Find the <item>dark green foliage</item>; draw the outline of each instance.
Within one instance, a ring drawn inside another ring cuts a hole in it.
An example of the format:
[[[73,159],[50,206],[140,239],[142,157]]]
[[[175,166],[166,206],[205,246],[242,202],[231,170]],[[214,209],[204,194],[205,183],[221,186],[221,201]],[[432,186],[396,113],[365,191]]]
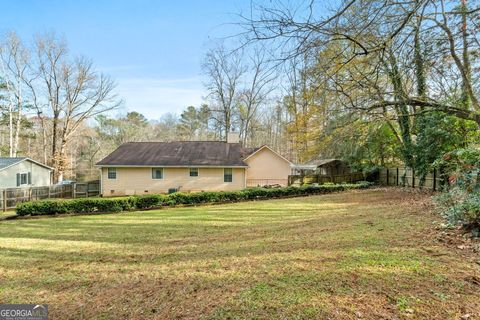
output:
[[[136,205],[137,206],[131,209],[137,209],[135,208],[142,209],[146,209],[160,206],[165,203],[166,199],[165,200],[166,196],[164,195],[157,194],[153,195],[147,195],[135,197],[130,197],[136,199],[135,203]]]
[[[313,185],[297,187],[292,186],[283,188],[253,188],[240,191],[220,192],[176,193],[165,195],[153,195],[135,196],[116,198],[89,198],[65,200],[46,200],[22,203],[17,206],[17,215],[47,215],[71,213],[119,212],[140,209],[159,208],[163,206],[191,205],[209,203],[219,203],[261,199],[266,199],[321,194],[352,189],[361,189],[369,187],[371,184],[367,182],[362,182],[355,184],[341,184]]]
[[[440,194],[434,198],[437,206],[440,210],[442,215],[450,226],[461,225],[470,228],[480,228],[480,194],[476,193],[467,193],[457,188],[454,188],[448,192]]]
[[[17,215],[46,215],[72,213],[83,213],[106,212],[118,212],[132,210],[137,208],[137,197],[123,197],[121,198],[113,198],[109,199],[95,198],[72,199],[68,200],[47,200],[21,203],[17,207]]]
[[[466,148],[447,153],[437,164],[452,173],[449,178],[450,183],[450,187],[447,191],[440,195],[435,197],[436,204],[442,214],[450,225],[463,225],[478,230],[480,227],[480,150],[473,148]]]
[[[472,122],[465,121],[439,112],[430,112],[417,117],[416,124],[417,137],[415,146],[413,146],[411,151],[414,157],[414,167],[416,172],[421,178],[422,182],[427,174],[433,170],[435,162],[440,159],[446,153],[462,147],[471,138],[472,132],[476,131],[476,125]]]
[[[320,147],[319,152],[325,154],[325,158],[339,158],[348,162],[353,171],[358,172],[370,173],[380,167],[391,166],[398,166],[400,154],[398,146],[398,141],[391,127],[386,124],[379,122],[374,123],[352,117],[346,117],[334,120],[325,128],[325,134],[319,141]]]

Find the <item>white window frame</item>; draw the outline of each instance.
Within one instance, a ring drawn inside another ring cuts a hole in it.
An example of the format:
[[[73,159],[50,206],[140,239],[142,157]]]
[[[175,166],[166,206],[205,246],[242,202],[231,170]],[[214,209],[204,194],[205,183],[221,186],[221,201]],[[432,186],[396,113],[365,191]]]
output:
[[[110,180],[116,180],[117,178],[117,168],[113,167],[108,167],[107,170],[107,179]],[[114,172],[115,176],[116,177],[112,178],[110,177],[111,169]]]
[[[30,171],[28,172],[17,172],[15,176],[16,184],[17,187],[32,185],[32,176]],[[25,178],[24,182],[22,182],[22,179]]]
[[[224,168],[223,173],[223,179],[224,183],[232,183],[233,181],[233,168]],[[230,170],[231,181],[226,181],[225,176],[226,178],[226,172],[224,171],[229,170]]]
[[[20,173],[20,186],[24,185],[28,185],[28,173]],[[25,183],[22,182],[24,176],[25,178]]]
[[[151,175],[152,180],[163,180],[165,176],[164,173],[165,171],[163,167],[152,167],[151,174]],[[156,178],[156,175],[154,178],[154,171],[157,170],[161,170],[161,178]]]
[[[189,168],[189,177],[191,177],[195,178],[199,177],[199,168],[197,167],[193,167]],[[192,171],[190,170],[195,169],[196,169],[196,175],[193,176],[191,175]]]

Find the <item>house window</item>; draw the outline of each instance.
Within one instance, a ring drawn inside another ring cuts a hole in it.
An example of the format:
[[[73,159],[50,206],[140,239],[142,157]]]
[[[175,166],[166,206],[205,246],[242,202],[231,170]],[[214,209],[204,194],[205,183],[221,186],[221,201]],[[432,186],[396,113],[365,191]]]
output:
[[[17,173],[16,178],[17,186],[25,185],[30,184],[31,184],[31,173],[29,172],[27,173]]]
[[[108,179],[116,179],[117,175],[116,168],[108,168]]]
[[[189,169],[190,174],[189,172],[190,177],[198,177],[198,168],[191,168]]]
[[[163,179],[163,168],[152,168],[152,179]]]
[[[231,168],[224,168],[224,182],[231,182],[233,181],[233,177],[232,170]]]
[[[27,184],[28,175],[26,173],[22,173],[21,176],[21,185]]]

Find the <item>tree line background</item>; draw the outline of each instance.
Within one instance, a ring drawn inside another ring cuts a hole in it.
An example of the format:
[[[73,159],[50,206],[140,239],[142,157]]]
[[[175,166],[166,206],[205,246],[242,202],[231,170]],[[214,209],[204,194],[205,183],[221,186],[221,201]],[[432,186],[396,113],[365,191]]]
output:
[[[202,66],[205,88],[205,99],[202,105],[186,107],[180,115],[169,113],[154,121],[134,111],[114,118],[112,111],[122,106],[121,97],[115,96],[115,81],[98,71],[89,59],[70,53],[64,40],[54,35],[37,35],[33,41],[25,41],[12,32],[2,38],[0,50],[0,156],[28,156],[55,167],[55,178],[91,179],[98,175],[93,165],[123,142],[134,141],[223,140],[229,130],[238,131],[246,147],[267,144],[295,162],[302,163],[314,158],[341,158],[350,162],[355,169],[367,171],[380,166],[409,166],[423,176],[441,162],[446,153],[461,149],[477,148],[480,140],[479,70],[480,46],[478,34],[480,19],[479,1],[462,0],[445,1],[409,0],[343,0],[327,9],[324,1],[303,1],[297,4],[271,0],[267,5],[253,5],[248,15],[239,14],[236,24],[243,30],[230,41],[220,41],[206,52]]]

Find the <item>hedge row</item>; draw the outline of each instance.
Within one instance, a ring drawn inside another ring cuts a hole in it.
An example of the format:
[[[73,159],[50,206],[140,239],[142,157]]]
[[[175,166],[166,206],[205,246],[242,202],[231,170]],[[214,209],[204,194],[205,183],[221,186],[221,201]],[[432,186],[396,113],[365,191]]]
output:
[[[45,200],[29,202],[25,202],[18,205],[16,211],[19,216],[31,215],[48,215],[59,214],[107,212],[119,212],[140,209],[159,208],[163,206],[190,205],[206,203],[214,203],[231,202],[260,199],[267,199],[328,193],[342,190],[368,188],[371,184],[368,182],[361,182],[354,184],[335,184],[313,185],[299,187],[269,188],[251,188],[240,191],[224,192],[175,193],[167,195],[156,194],[152,195],[133,196],[113,198],[88,198],[64,200]]]

